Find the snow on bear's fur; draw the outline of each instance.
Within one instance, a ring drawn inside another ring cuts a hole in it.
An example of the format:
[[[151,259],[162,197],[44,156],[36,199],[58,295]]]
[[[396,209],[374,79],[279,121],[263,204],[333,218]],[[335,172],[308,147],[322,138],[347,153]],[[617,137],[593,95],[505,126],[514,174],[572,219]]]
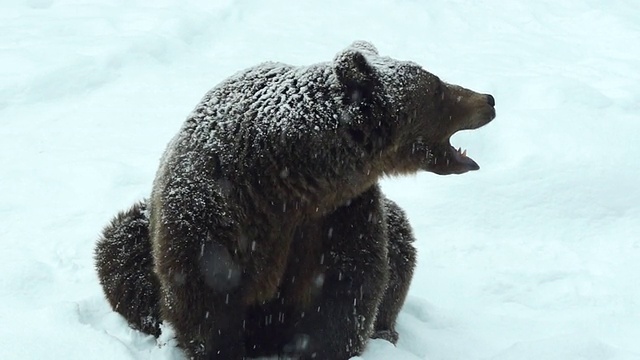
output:
[[[402,210],[382,194],[377,183],[382,176],[429,171],[439,174],[459,174],[479,168],[473,160],[451,146],[449,139],[457,130],[478,128],[495,118],[494,97],[445,83],[415,63],[380,56],[373,45],[359,40],[336,55],[334,61],[302,67],[268,62],[235,74],[207,93],[169,144],[156,175],[151,197],[117,216],[105,229],[96,249],[97,270],[108,301],[134,327],[158,336],[161,320],[172,324],[179,344],[192,359],[234,359],[276,355],[296,358],[342,360],[361,353],[369,337],[398,341],[394,323],[406,296],[415,263],[412,230]]]

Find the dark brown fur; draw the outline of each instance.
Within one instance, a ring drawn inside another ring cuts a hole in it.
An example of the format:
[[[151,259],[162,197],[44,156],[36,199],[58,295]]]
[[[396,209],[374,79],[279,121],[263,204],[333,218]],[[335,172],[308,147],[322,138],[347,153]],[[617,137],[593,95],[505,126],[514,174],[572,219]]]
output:
[[[160,319],[172,323],[179,343],[192,359],[242,359],[248,356],[281,354],[296,358],[342,360],[361,353],[369,337],[380,337],[396,342],[395,321],[407,293],[415,263],[412,231],[401,209],[382,195],[376,182],[383,176],[424,170],[446,175],[478,169],[476,163],[452,149],[448,139],[456,130],[480,127],[495,117],[492,97],[444,83],[415,64],[381,57],[370,43],[358,42],[337,55],[334,62],[298,68],[282,64],[267,63],[234,75],[206,94],[166,150],[148,204],[150,212],[148,241],[154,259],[149,259],[143,228],[132,220],[136,234],[130,238],[118,235],[141,207],[119,216],[106,230],[97,252],[99,274],[111,304],[139,329],[151,328],[136,321],[139,314],[157,315],[156,296],[159,300]],[[128,310],[120,309],[134,291],[134,284],[153,288]],[[137,269],[127,259],[127,254],[146,258]],[[123,281],[122,276],[142,276],[144,282]],[[124,254],[116,249],[123,244]]]
[[[134,328],[156,336],[160,335],[159,283],[153,271],[153,260],[151,256],[151,244],[149,240],[149,223],[146,214],[146,203],[141,202],[136,204],[130,209],[117,215],[103,231],[103,235],[98,242],[95,251],[96,266],[100,282],[112,308],[124,316]]]
[[[299,330],[304,309],[308,310],[312,328],[317,321],[312,313],[320,306],[318,301],[311,300],[321,293],[327,280],[342,283],[346,282],[349,271],[332,275],[334,279],[327,279],[328,270],[337,260],[326,252],[320,252],[321,245],[310,251],[303,241],[318,235],[317,244],[329,244],[341,240],[338,227],[331,226],[331,238],[326,224],[323,230],[309,226],[307,235],[302,231],[296,235],[294,252],[300,255],[289,266],[281,286],[280,294],[273,300],[248,309],[244,327],[247,356],[277,355],[292,355],[309,345],[308,335]],[[134,328],[156,336],[160,334],[160,322],[159,284],[153,272],[150,240],[148,236],[148,222],[145,215],[146,203],[141,201],[126,212],[120,213],[105,229],[96,249],[98,275],[108,300],[114,309],[126,318]],[[407,294],[416,260],[412,231],[405,214],[393,201],[385,198],[383,202],[383,223],[387,228],[380,233],[387,235],[388,263],[377,276],[381,285],[388,276],[387,290],[379,290],[384,293],[377,310],[366,309],[378,313],[371,337],[382,338],[395,343],[398,336],[395,330],[395,320]],[[344,292],[353,302],[353,293],[357,293],[352,285],[348,285]],[[320,311],[324,318],[341,325],[340,318],[326,317],[326,311]],[[299,302],[307,304],[304,308],[296,310],[294,305]],[[368,215],[360,221],[370,222]],[[324,232],[326,239],[319,235]]]

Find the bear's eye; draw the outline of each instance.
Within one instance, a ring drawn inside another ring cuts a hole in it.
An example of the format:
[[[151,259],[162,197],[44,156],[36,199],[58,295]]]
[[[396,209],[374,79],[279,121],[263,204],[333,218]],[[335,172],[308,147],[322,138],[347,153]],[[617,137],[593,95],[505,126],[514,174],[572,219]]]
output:
[[[443,86],[441,81],[437,81],[437,86],[436,88],[435,95],[440,96],[443,94]]]
[[[444,99],[444,87],[441,81],[437,80],[437,84],[435,87],[433,94],[434,100],[438,101]]]

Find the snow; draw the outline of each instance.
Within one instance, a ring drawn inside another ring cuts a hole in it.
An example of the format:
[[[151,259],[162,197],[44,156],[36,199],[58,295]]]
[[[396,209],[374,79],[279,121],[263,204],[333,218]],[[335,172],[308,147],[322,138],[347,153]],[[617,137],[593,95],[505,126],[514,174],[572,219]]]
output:
[[[372,41],[382,55],[417,62],[445,80],[496,96],[498,118],[483,129],[454,136],[452,144],[467,148],[482,170],[460,176],[439,177],[432,174],[383,181],[385,193],[404,207],[414,226],[420,258],[410,293],[398,322],[399,346],[373,339],[360,359],[501,360],[552,359],[640,359],[640,189],[640,162],[634,157],[640,148],[640,47],[640,7],[636,0],[601,1],[450,1],[372,0],[363,5],[334,0],[312,2],[260,1],[25,0],[0,2],[0,289],[0,359],[182,359],[168,330],[159,341],[128,328],[125,321],[107,306],[93,269],[92,249],[101,229],[116,212],[147,196],[163,150],[202,95],[221,80],[241,69],[268,60],[299,65],[327,61],[356,38]]]

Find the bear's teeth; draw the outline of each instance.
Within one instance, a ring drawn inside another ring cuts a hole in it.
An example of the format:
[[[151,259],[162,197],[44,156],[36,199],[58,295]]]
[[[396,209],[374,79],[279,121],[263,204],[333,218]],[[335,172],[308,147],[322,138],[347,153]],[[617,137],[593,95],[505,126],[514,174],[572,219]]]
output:
[[[463,158],[464,157],[467,157],[467,150],[465,149],[462,153]]]

